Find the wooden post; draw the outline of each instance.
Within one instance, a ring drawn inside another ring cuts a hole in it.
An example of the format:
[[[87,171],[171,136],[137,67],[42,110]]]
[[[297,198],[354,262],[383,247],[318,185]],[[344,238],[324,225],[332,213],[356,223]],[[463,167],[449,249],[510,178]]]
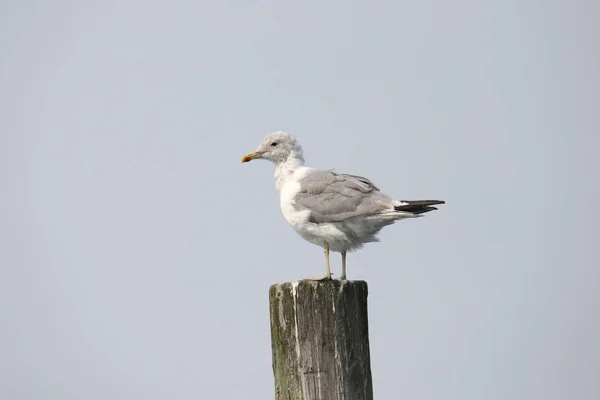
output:
[[[373,400],[368,331],[367,300],[368,291],[366,281],[304,281],[277,284],[270,286],[270,312],[273,367],[275,382],[275,400]]]

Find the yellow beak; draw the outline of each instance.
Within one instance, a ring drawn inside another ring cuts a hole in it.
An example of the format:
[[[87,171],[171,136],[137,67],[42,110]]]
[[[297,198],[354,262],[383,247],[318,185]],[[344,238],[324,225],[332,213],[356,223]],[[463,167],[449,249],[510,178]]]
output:
[[[241,161],[242,161],[242,163],[248,162],[254,159],[261,158],[261,157],[264,152],[258,151],[253,151],[255,152],[246,153],[248,154],[244,155]]]

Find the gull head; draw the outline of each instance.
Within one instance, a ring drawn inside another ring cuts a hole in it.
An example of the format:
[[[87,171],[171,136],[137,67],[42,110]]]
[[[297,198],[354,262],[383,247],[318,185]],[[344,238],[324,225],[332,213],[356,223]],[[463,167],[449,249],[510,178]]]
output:
[[[248,162],[255,159],[263,159],[271,161],[275,163],[285,162],[291,156],[303,161],[303,152],[301,147],[295,137],[284,132],[279,131],[271,133],[265,136],[255,151],[245,154],[242,159],[242,162]]]

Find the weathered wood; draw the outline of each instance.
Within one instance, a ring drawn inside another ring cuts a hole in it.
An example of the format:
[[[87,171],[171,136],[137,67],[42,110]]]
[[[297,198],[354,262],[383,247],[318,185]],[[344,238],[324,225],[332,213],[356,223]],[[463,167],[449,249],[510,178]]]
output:
[[[373,400],[368,333],[367,298],[368,292],[366,281],[341,281],[335,280],[318,282],[305,280],[297,282],[276,284],[270,287],[270,312],[273,366],[275,382],[275,400]]]

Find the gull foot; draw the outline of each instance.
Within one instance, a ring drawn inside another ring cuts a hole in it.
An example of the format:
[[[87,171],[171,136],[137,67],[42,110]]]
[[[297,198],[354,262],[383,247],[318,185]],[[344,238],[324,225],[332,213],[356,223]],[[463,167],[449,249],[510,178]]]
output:
[[[332,280],[331,275],[330,276],[324,275],[323,277],[317,278],[306,278],[307,280],[314,281],[325,281]]]
[[[347,280],[346,275],[342,275],[337,279],[341,281]]]

